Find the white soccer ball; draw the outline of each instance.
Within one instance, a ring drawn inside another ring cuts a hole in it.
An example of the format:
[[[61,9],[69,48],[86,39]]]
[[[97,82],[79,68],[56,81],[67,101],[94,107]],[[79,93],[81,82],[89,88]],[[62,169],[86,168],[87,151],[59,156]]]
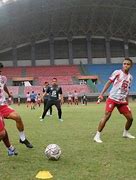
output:
[[[61,151],[60,147],[56,144],[49,144],[45,149],[45,153],[46,157],[50,160],[58,160],[59,159],[61,155]]]

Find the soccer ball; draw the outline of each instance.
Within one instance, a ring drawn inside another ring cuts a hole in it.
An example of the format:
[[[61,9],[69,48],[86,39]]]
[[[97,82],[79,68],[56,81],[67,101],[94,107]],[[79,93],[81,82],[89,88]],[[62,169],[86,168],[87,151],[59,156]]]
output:
[[[61,155],[61,151],[60,147],[56,144],[49,144],[45,149],[45,156],[50,160],[58,160],[59,159]]]

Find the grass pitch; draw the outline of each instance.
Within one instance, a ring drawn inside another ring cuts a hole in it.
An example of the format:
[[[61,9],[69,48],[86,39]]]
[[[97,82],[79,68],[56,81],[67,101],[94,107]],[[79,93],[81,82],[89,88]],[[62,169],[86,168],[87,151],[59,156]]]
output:
[[[132,140],[122,138],[122,134],[125,122],[125,119],[115,110],[110,120],[107,124],[102,134],[103,144],[98,144],[93,141],[93,137],[96,131],[99,121],[103,115],[104,109],[104,103],[97,105],[92,103],[87,106],[80,105],[78,106],[72,105],[74,106],[63,105],[62,109],[64,122],[59,122],[57,118],[57,113],[55,107],[53,109],[53,117],[46,117],[44,122],[39,122],[39,117],[42,111],[42,107],[35,110],[31,110],[22,105],[19,107],[15,105],[13,106],[21,115],[25,125],[25,131],[28,138],[35,147],[32,149],[28,149],[23,145],[18,142],[18,133],[13,120],[5,120],[7,130],[8,130],[10,139],[12,143],[18,151],[19,155],[16,157],[8,157],[7,152],[2,142],[0,144],[0,180],[34,180],[37,173],[42,170],[49,171],[53,176],[53,180],[136,180],[136,175],[135,171],[136,165],[136,139]],[[57,144],[61,147],[62,153],[61,159],[58,161],[51,161],[47,160],[44,154],[44,150],[47,145],[53,143]],[[136,136],[136,122],[134,121],[130,132]],[[132,109],[134,120],[136,116],[135,103],[131,103],[130,106]]]

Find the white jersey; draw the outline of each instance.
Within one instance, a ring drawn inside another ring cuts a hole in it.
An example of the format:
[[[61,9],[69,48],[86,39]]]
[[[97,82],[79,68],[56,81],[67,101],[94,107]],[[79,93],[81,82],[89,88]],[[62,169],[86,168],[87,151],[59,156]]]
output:
[[[4,86],[7,82],[7,78],[5,76],[1,76],[0,74],[0,105],[2,105],[6,104],[5,94],[4,91]]]
[[[26,95],[27,101],[28,102],[30,102],[31,101],[30,94],[28,94]]]
[[[72,100],[73,95],[72,94],[68,94],[68,100]]]
[[[74,93],[74,99],[76,99],[77,101],[78,97],[78,93]]]
[[[109,80],[113,82],[113,86],[110,92],[109,97],[110,98],[116,101],[121,102],[126,102],[126,97],[128,96],[130,87],[132,82],[132,78],[133,79],[131,74],[129,73],[127,74],[125,73],[121,70],[115,70],[110,77]]]

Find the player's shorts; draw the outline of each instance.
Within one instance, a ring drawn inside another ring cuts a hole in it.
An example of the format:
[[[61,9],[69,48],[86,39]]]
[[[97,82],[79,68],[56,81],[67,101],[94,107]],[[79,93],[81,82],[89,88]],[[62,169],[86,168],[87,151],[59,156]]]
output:
[[[36,102],[35,99],[31,99],[31,103],[35,103]]]
[[[106,109],[105,107],[106,112],[112,112],[116,106],[117,108],[121,115],[122,114],[126,114],[131,113],[131,109],[129,107],[127,102],[125,103],[120,103],[116,101],[109,98],[106,100]]]
[[[14,112],[15,110],[10,107],[7,105],[1,105],[0,108],[0,114],[1,114],[3,118],[7,118],[8,117],[10,113]]]
[[[0,115],[0,133],[3,129],[4,130],[5,125],[4,122],[2,115]]]

